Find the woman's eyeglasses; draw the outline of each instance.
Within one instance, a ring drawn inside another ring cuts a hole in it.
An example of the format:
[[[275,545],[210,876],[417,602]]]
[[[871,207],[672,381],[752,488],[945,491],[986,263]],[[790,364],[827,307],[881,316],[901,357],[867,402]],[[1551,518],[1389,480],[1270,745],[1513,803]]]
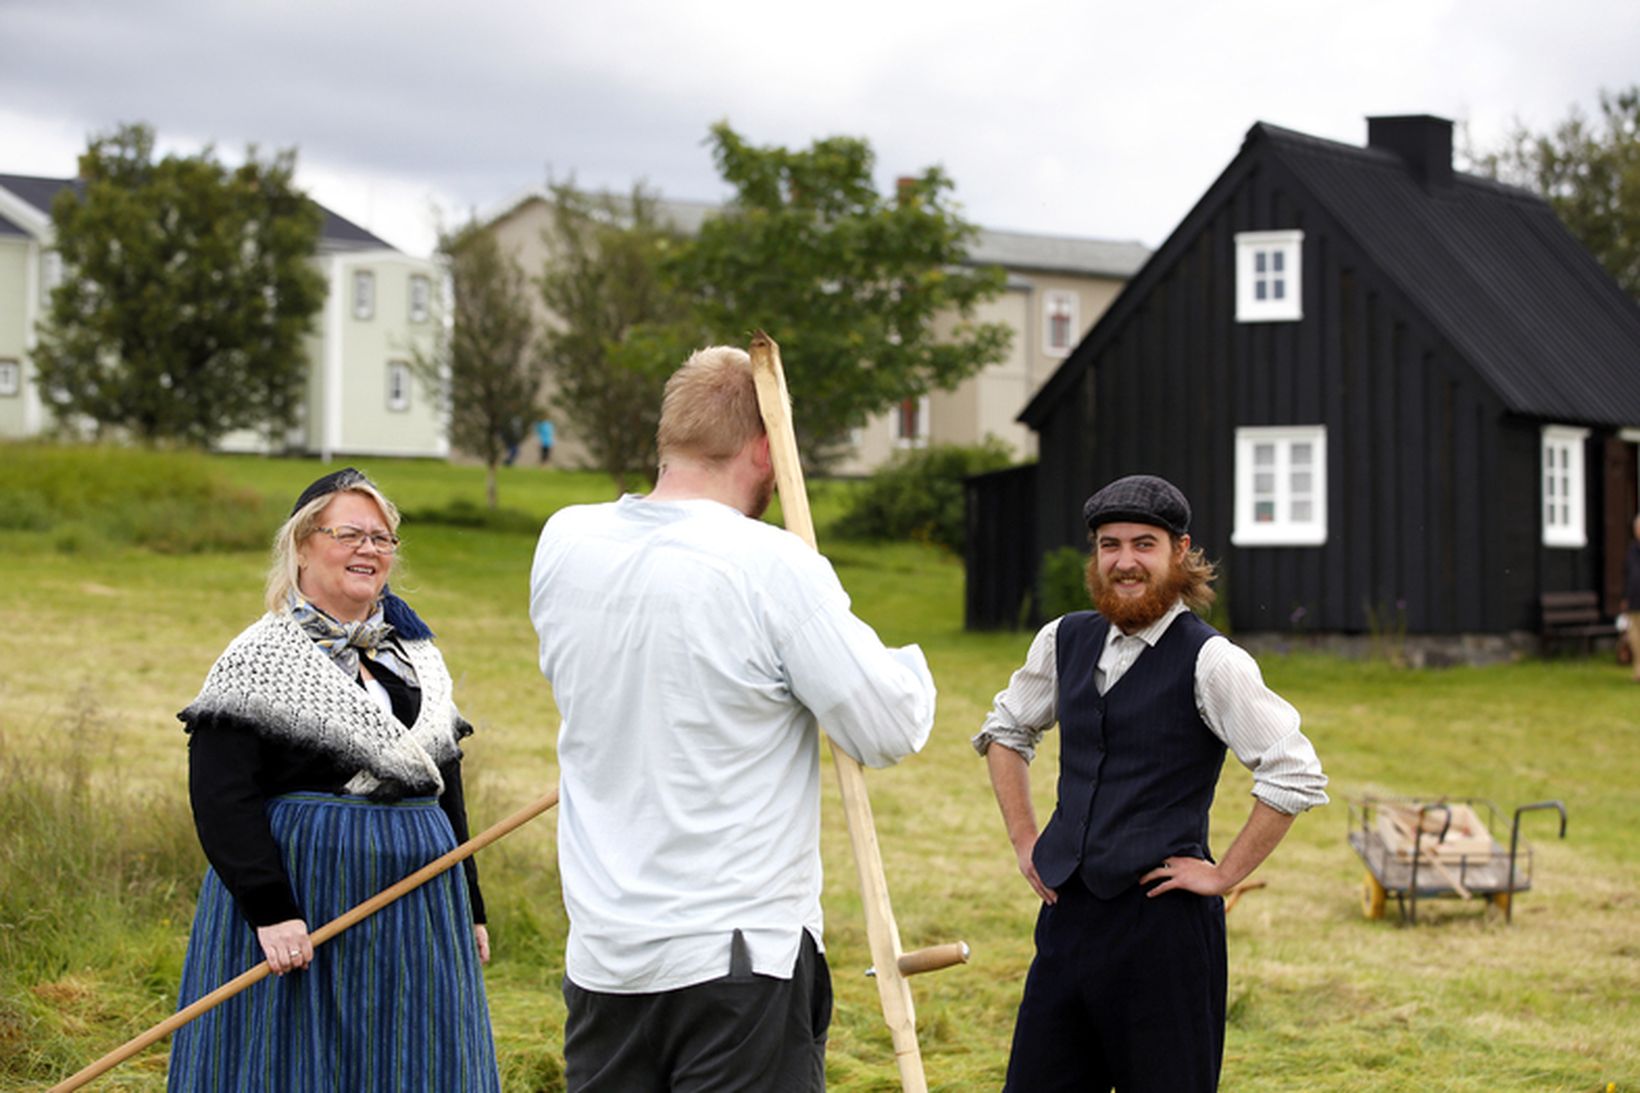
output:
[[[393,555],[401,541],[396,535],[384,532],[368,533],[356,527],[346,526],[335,528],[320,526],[315,526],[314,531],[329,535],[333,540],[345,548],[359,549],[367,540],[373,545],[378,553]]]

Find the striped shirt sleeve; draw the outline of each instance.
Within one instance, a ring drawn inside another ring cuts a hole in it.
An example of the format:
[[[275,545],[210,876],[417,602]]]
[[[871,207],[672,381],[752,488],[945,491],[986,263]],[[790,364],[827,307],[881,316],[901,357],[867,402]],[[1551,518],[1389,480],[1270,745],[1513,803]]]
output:
[[[983,756],[994,742],[1017,752],[1029,763],[1034,757],[1036,747],[1045,731],[1057,722],[1057,631],[1060,619],[1055,619],[1043,627],[1034,638],[1023,665],[1014,672],[1006,689],[996,694],[991,710],[971,742],[976,751]]]
[[[1196,665],[1196,698],[1203,720],[1254,776],[1253,795],[1276,810],[1291,816],[1329,801],[1324,789],[1327,782],[1314,747],[1301,730],[1298,710],[1268,688],[1253,657],[1224,637],[1215,635],[1202,646]]]

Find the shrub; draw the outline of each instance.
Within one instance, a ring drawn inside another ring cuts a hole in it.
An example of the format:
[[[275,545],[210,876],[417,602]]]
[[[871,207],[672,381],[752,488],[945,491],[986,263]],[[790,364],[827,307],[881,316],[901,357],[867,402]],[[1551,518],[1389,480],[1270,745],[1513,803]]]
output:
[[[441,506],[402,511],[403,519],[411,526],[438,525],[467,529],[477,529],[534,536],[539,534],[545,517],[509,508],[491,508],[479,505],[467,499],[458,499]]]
[[[1088,557],[1087,552],[1068,545],[1043,555],[1038,583],[1042,619],[1052,619],[1071,612],[1091,609],[1091,604],[1085,581],[1085,573]]]
[[[108,544],[132,544],[164,553],[265,549],[275,523],[257,492],[232,484],[199,453],[110,446],[60,445],[33,442],[5,444],[0,450],[0,529],[44,533],[64,553],[86,553]]]
[[[1007,467],[1013,462],[1010,448],[997,438],[988,436],[983,444],[975,446],[941,445],[899,453],[874,475],[854,497],[834,530],[845,538],[884,540],[904,539],[934,543],[960,553],[965,542],[964,479],[970,476]]]

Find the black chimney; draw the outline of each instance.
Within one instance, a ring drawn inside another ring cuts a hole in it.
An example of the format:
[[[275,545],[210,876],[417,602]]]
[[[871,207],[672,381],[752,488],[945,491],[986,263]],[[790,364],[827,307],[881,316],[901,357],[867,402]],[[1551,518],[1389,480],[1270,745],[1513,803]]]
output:
[[[1368,117],[1368,147],[1390,151],[1404,162],[1416,180],[1427,189],[1445,188],[1452,182],[1452,135],[1453,123],[1449,120],[1429,115]]]

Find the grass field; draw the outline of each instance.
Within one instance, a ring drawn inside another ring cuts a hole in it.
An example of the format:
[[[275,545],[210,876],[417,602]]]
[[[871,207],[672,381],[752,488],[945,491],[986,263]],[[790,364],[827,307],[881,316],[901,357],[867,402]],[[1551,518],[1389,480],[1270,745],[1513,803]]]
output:
[[[1262,661],[1268,680],[1298,706],[1331,778],[1332,805],[1302,817],[1229,920],[1230,1014],[1224,1090],[1640,1090],[1640,692],[1608,658],[1425,672],[1297,654]],[[26,519],[0,520],[6,594],[0,600],[0,1089],[43,1088],[164,1017],[172,1008],[201,860],[186,808],[184,738],[175,718],[224,644],[260,611],[261,549],[186,551],[162,536],[126,546],[120,534],[153,536],[164,518],[117,519],[136,480],[58,514],[36,499]],[[980,761],[966,742],[1029,643],[1029,634],[968,634],[961,630],[961,565],[925,546],[828,543],[825,530],[846,487],[822,482],[815,492],[821,540],[861,613],[890,643],[921,642],[941,688],[937,728],[924,754],[868,778],[901,933],[907,949],[962,937],[974,947],[973,963],[912,981],[931,1087],[953,1091],[999,1088],[1037,907],[1013,863]],[[409,514],[400,589],[439,633],[464,713],[480,728],[468,748],[474,830],[515,810],[554,783],[555,708],[537,670],[525,602],[534,526],[560,504],[610,497],[607,480],[563,471],[504,470],[500,520],[478,514],[482,471],[439,464],[378,461],[365,466]],[[1346,844],[1346,800],[1366,792],[1491,797],[1503,807],[1558,797],[1571,813],[1567,840],[1557,842],[1550,817],[1531,815],[1522,833],[1535,849],[1535,888],[1518,897],[1512,926],[1472,902],[1425,901],[1415,928],[1362,918],[1362,866]],[[560,1089],[563,911],[557,896],[552,813],[481,856],[496,956],[486,975],[508,1090]],[[834,1090],[897,1089],[888,1036],[880,1023],[844,823],[828,778],[824,829],[827,941],[838,997],[827,1070]],[[265,538],[318,463],[226,458],[200,459],[191,471],[233,488],[199,491],[205,511],[265,498],[247,517]],[[1215,845],[1222,849],[1247,814],[1249,777],[1231,761],[1214,812]],[[93,1089],[162,1089],[163,1046],[121,1067]],[[1040,811],[1048,813],[1056,754],[1047,747],[1035,775]],[[0,501],[21,488],[0,469]]]

